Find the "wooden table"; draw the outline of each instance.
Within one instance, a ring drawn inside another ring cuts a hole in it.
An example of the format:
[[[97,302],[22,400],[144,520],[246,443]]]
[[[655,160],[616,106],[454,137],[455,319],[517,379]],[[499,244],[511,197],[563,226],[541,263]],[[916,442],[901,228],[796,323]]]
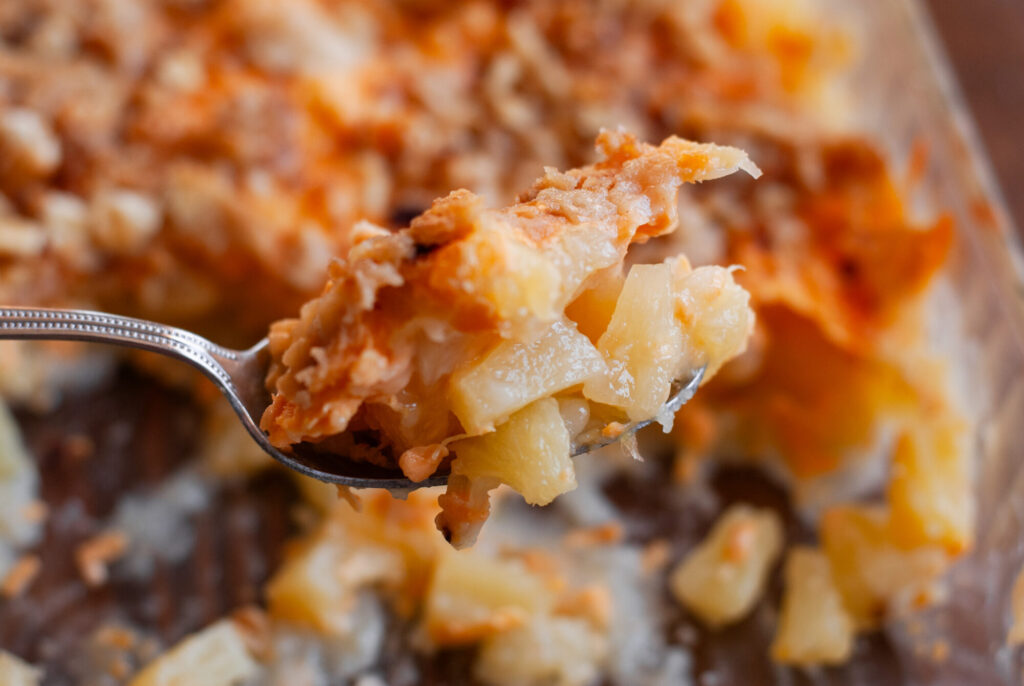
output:
[[[958,75],[961,88],[968,101],[996,172],[1020,235],[1024,238],[1024,0],[927,0]]]

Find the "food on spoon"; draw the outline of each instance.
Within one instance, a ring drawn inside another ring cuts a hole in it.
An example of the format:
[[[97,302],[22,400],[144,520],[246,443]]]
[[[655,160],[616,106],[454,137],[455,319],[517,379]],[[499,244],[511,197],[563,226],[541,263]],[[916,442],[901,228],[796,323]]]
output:
[[[728,268],[711,266],[692,269],[684,257],[633,266],[626,275],[604,331],[592,342],[566,312],[594,283],[606,290],[610,274],[621,272],[629,245],[672,232],[678,223],[676,192],[682,184],[714,179],[742,169],[753,175],[760,173],[741,150],[668,138],[658,147],[643,144],[627,133],[603,132],[597,141],[602,161],[567,173],[548,170],[514,206],[485,210],[482,199],[466,191],[454,191],[397,233],[364,224],[361,237],[345,258],[333,262],[325,291],[303,307],[299,318],[276,322],[270,332],[271,367],[267,383],[274,396],[261,421],[273,444],[283,449],[304,441],[381,465],[400,465],[411,479],[422,480],[450,453],[452,474],[438,524],[457,548],[472,543],[487,514],[489,490],[500,483],[510,484],[531,503],[544,504],[576,485],[570,452],[574,438],[595,425],[655,418],[669,397],[672,381],[705,366],[709,375],[744,349],[754,323],[748,294],[736,285]],[[577,410],[590,418],[569,428],[561,417],[559,401],[580,400]],[[593,320],[585,322],[589,332],[599,331]]]

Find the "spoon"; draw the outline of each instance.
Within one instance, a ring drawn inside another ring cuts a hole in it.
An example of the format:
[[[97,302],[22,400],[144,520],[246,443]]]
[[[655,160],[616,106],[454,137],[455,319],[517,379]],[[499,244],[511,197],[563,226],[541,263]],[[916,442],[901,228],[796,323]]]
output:
[[[186,330],[138,319],[82,310],[39,308],[0,308],[0,339],[64,340],[106,343],[156,352],[188,363],[200,370],[218,386],[251,436],[265,452],[288,468],[322,481],[357,488],[381,488],[406,491],[422,487],[444,485],[448,474],[436,474],[420,482],[411,482],[399,471],[316,451],[312,445],[304,444],[293,446],[290,454],[273,447],[259,425],[259,420],[271,400],[265,382],[270,359],[266,337],[246,350],[226,349]],[[706,370],[702,366],[688,377],[674,382],[663,411],[674,413],[695,394]],[[598,436],[574,447],[573,456],[579,456],[618,441],[652,422],[654,418],[627,424],[613,437]]]

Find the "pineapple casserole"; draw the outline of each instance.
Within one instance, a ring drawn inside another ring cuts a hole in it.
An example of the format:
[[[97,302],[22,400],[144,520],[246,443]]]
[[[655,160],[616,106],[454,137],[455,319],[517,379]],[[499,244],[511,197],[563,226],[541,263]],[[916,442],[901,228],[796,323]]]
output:
[[[854,671],[864,636],[944,598],[944,573],[975,543],[971,429],[953,399],[942,357],[929,339],[930,311],[956,231],[949,218],[915,215],[910,201],[919,172],[903,170],[859,126],[851,80],[859,47],[822,3],[806,0],[466,0],[4,0],[0,5],[0,303],[101,309],[189,328],[227,346],[246,347],[270,330],[271,400],[261,426],[282,450],[300,443],[399,470],[415,482],[448,472],[447,489],[349,493],[276,470],[199,375],[145,355],[70,345],[0,342],[0,682],[301,686],[317,684],[647,685],[745,682],[761,664],[768,675],[824,665]],[[147,413],[137,441],[122,417],[107,417],[95,431],[58,412],[115,397],[126,366],[160,384],[164,405],[195,413],[166,430],[183,448],[168,456]],[[60,477],[120,449],[139,476],[127,492],[64,498]],[[575,443],[649,417],[662,424],[596,454],[570,458]],[[660,414],[672,383],[704,368],[703,388],[674,417]],[[204,574],[227,532],[262,557]],[[195,595],[166,601],[167,579],[196,579]],[[252,501],[264,508],[231,519],[218,507]],[[35,461],[55,444],[62,460],[41,475]],[[287,494],[261,500],[268,482]]]

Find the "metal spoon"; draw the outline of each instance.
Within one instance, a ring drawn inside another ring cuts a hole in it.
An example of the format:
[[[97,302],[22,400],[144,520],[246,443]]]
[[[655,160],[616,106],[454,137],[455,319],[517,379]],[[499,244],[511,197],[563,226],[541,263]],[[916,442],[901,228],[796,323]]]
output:
[[[204,373],[221,389],[249,433],[264,451],[286,467],[319,480],[357,488],[382,488],[396,490],[405,490],[446,484],[447,474],[437,474],[417,484],[404,477],[398,469],[391,469],[320,452],[305,444],[296,445],[290,454],[273,447],[259,426],[259,420],[271,399],[264,382],[269,364],[268,340],[264,338],[247,350],[234,350],[221,347],[191,332],[143,320],[90,311],[42,308],[0,308],[0,339],[66,340],[106,343],[156,352],[189,363]],[[689,377],[675,382],[665,407],[668,412],[674,412],[692,397],[700,384],[705,370],[701,367]],[[621,432],[613,437],[603,437],[575,446],[572,456],[578,456],[617,441],[650,423],[654,419],[624,425]]]

